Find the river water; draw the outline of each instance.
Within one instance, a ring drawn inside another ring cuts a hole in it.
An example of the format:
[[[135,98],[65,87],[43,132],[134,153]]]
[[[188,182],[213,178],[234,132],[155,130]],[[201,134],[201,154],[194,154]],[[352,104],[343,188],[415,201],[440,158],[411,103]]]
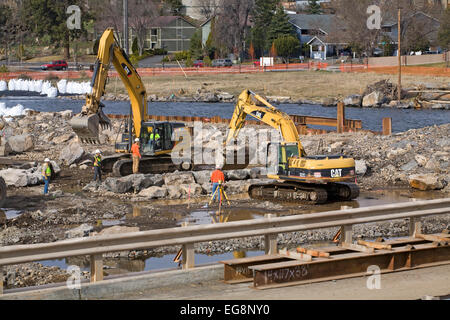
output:
[[[392,117],[393,132],[401,132],[413,129],[429,126],[450,123],[450,110],[426,110],[404,109],[380,108],[349,108],[346,108],[346,118],[351,119],[362,120],[364,130],[382,131],[382,119],[386,117]],[[177,116],[189,116],[208,117],[219,116],[223,118],[231,118],[235,107],[233,103],[208,103],[200,102],[196,103],[178,102],[151,102],[149,105],[149,114],[154,115]],[[82,106],[85,101],[80,100],[60,99],[54,99],[39,97],[2,97],[0,101],[5,103],[7,107],[12,107],[21,103],[24,107],[39,111],[47,112],[51,111],[56,112],[66,110],[71,110],[76,113],[80,112]],[[325,107],[317,105],[280,104],[276,107],[290,115],[296,115],[330,117],[336,117],[337,107]],[[105,101],[105,113],[110,114],[128,114],[130,107],[129,102],[117,101]]]

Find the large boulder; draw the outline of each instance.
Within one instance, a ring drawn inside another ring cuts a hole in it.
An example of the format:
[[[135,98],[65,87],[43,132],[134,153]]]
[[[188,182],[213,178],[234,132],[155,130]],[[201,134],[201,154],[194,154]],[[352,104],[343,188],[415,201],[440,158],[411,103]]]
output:
[[[171,185],[166,187],[167,189],[167,197],[170,199],[179,199],[183,197],[186,193],[181,187],[182,186]]]
[[[247,170],[232,170],[228,171],[225,171],[225,176],[227,180],[244,180],[249,178],[249,171]]]
[[[418,166],[418,162],[417,164],[416,160],[412,159],[412,160],[400,167],[402,168],[399,168],[403,171],[411,171],[417,168]]]
[[[59,159],[60,160],[64,162],[69,166],[81,160],[85,153],[84,149],[82,148],[80,144],[76,143],[72,143],[68,145],[61,151]]]
[[[359,175],[364,176],[367,171],[367,165],[365,161],[363,160],[355,160],[355,170],[357,175]]]
[[[34,149],[34,145],[33,138],[32,136],[28,134],[23,134],[25,135],[20,135],[12,136],[7,139],[7,141],[11,148],[13,152],[17,153],[21,153],[33,150]]]
[[[157,199],[166,197],[168,193],[167,187],[160,187],[155,186],[142,190],[139,194],[139,196],[145,197],[151,199]]]
[[[103,185],[106,190],[116,193],[121,193],[119,194],[130,192],[133,188],[133,180],[128,177],[118,178],[113,178],[109,177],[104,181]]]
[[[360,95],[351,95],[347,97],[343,100],[343,102],[345,106],[361,106],[362,96]]]
[[[42,174],[35,169],[28,170],[8,168],[8,169],[0,171],[0,176],[4,179],[7,186],[22,187],[40,184],[43,180]]]
[[[445,181],[439,177],[433,174],[417,174],[415,175],[411,175],[409,178],[409,183],[412,188],[418,189],[423,191],[432,190],[439,190],[445,187]]]
[[[180,187],[186,195],[193,197],[195,196],[199,196],[203,194],[203,189],[201,185],[197,184],[188,184],[190,185],[182,184],[184,185],[180,185]]]
[[[140,232],[139,227],[116,226],[113,226],[104,229],[99,232],[94,232],[90,235],[93,236],[111,235],[118,234],[127,233]]]
[[[208,183],[210,182],[211,172],[212,171],[194,171],[192,173],[195,179],[196,183],[203,185],[203,184]]]
[[[190,184],[194,184],[195,180],[193,174],[189,172],[185,173],[180,173],[174,172],[176,173],[170,173],[165,175],[164,177],[164,181],[166,185],[171,185]]]
[[[93,227],[87,224],[83,224],[78,227],[67,231],[65,233],[65,238],[69,239],[74,238],[76,238],[87,237],[92,230],[93,232]]]
[[[380,105],[384,102],[385,102],[386,99],[383,93],[378,91],[375,91],[363,97],[362,104],[363,107],[372,107]]]

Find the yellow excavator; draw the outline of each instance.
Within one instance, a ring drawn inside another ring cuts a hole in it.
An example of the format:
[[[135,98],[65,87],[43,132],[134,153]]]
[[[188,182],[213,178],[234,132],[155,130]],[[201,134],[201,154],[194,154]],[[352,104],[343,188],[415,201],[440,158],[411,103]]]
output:
[[[101,99],[105,93],[105,89],[108,77],[108,72],[112,63],[120,78],[126,87],[131,103],[130,117],[123,127],[122,140],[115,144],[116,154],[104,157],[102,161],[102,167],[105,172],[112,172],[116,176],[124,176],[132,173],[132,162],[130,152],[134,139],[139,137],[142,157],[139,169],[141,173],[156,173],[164,171],[185,170],[190,169],[190,164],[175,165],[170,157],[176,142],[172,141],[172,137],[175,132],[188,129],[183,123],[165,122],[149,122],[147,114],[147,94],[146,89],[139,75],[125,52],[120,46],[114,35],[114,29],[108,28],[103,34],[100,40],[91,84],[92,90],[86,97],[86,102],[80,113],[73,117],[70,123],[72,128],[83,143],[99,143],[99,127],[105,128],[112,124],[103,111],[104,106]],[[179,136],[184,134],[178,132]]]
[[[238,136],[240,131],[245,124],[247,116],[253,117],[278,130],[283,138],[281,143],[269,143],[268,150],[277,150],[277,156],[275,162],[276,167],[273,174],[267,174],[268,179],[277,179],[277,183],[251,185],[248,192],[251,198],[265,200],[277,200],[313,204],[319,204],[331,200],[345,201],[354,199],[359,196],[359,189],[355,182],[355,160],[341,155],[327,155],[307,156],[305,151],[300,141],[299,134],[293,121],[287,114],[277,109],[260,96],[246,89],[240,95],[232,118],[229,125],[229,133],[226,141],[226,145]],[[268,166],[272,161],[267,161]]]

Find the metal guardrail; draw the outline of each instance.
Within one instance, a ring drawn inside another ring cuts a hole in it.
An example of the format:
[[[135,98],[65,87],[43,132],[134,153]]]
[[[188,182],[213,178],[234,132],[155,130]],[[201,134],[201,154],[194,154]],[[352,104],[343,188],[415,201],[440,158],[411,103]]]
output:
[[[396,219],[410,218],[410,233],[417,232],[420,228],[419,217],[450,213],[450,198],[433,200],[417,201],[353,209],[346,209],[319,213],[282,217],[276,217],[269,215],[261,219],[214,224],[210,225],[188,226],[148,231],[73,239],[43,244],[19,245],[0,247],[0,266],[52,259],[58,259],[74,256],[91,255],[91,282],[103,280],[103,270],[102,253],[146,249],[164,246],[183,246],[183,268],[187,269],[194,267],[194,244],[196,243],[247,237],[265,236],[266,253],[271,254],[277,252],[276,236],[280,233],[284,233],[341,226],[344,242],[352,242],[352,225]]]

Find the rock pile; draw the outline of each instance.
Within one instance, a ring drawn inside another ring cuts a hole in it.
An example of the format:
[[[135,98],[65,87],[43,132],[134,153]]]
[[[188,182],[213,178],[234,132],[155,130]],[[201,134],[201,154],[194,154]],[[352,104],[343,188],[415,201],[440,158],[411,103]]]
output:
[[[86,191],[102,193],[110,192],[116,194],[135,193],[140,197],[147,199],[158,199],[162,198],[171,199],[180,199],[190,197],[195,197],[210,194],[212,188],[209,180],[212,171],[198,171],[194,172],[178,172],[163,174],[139,174],[118,178],[109,177],[103,183],[91,182],[82,189]],[[255,178],[259,175],[257,168],[240,170],[224,171],[227,181],[224,186],[227,193],[232,194],[245,193],[250,185],[256,183],[266,183],[272,181],[268,179],[259,179]]]

